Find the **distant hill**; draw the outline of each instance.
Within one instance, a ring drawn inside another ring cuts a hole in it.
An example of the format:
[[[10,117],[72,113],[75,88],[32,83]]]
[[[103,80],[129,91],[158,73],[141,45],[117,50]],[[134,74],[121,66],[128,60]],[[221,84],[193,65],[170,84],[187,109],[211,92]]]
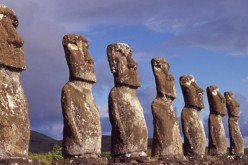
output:
[[[62,140],[57,140],[43,134],[35,131],[31,131],[30,143],[29,148],[29,152],[36,153],[43,153],[48,152],[52,150],[55,144],[62,146]],[[102,138],[102,152],[105,152],[110,151],[111,145],[111,136],[109,135],[103,135]],[[148,144],[149,147],[151,147],[152,141],[152,139],[149,139]]]
[[[41,133],[35,131],[31,131],[31,134],[29,148],[29,152],[36,153],[43,153],[48,152],[52,150],[55,144],[57,144],[61,146],[62,142],[61,140],[56,140],[52,138]]]

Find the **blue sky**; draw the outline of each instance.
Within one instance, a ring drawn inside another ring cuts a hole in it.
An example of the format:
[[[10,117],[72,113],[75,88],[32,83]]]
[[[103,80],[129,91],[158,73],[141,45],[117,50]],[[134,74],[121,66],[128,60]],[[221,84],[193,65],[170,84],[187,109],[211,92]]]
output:
[[[217,1],[211,0],[206,1],[192,0],[181,1],[177,0],[145,0],[141,1],[125,0],[107,0],[103,1],[93,0],[76,0],[69,2],[65,0],[17,0],[0,0],[0,2],[8,6],[14,10],[19,18],[19,24],[18,31],[25,41],[24,51],[27,70],[22,73],[21,80],[29,102],[29,110],[32,129],[53,137],[57,139],[62,139],[62,131],[63,125],[60,100],[62,86],[68,81],[69,74],[62,45],[62,36],[69,33],[76,33],[86,36],[90,42],[89,50],[95,61],[97,81],[93,88],[93,93],[101,115],[102,128],[103,134],[109,134],[111,129],[108,118],[107,100],[108,94],[113,85],[113,78],[108,65],[106,51],[107,44],[118,42],[124,42],[130,45],[133,52],[133,57],[137,62],[140,81],[142,86],[138,89],[137,93],[144,110],[150,137],[152,137],[152,118],[150,106],[156,94],[155,82],[152,71],[150,61],[154,57],[163,57],[170,63],[172,75],[174,73],[177,94],[177,98],[173,103],[179,119],[184,103],[182,93],[179,84],[179,76],[186,74],[193,74],[199,86],[205,90],[208,85],[216,84],[220,89],[221,93],[228,91],[233,91],[241,106],[240,127],[248,148],[248,131],[246,127],[248,123],[248,21],[247,13],[248,2],[244,0],[221,0]],[[207,120],[209,111],[206,93],[204,97],[205,107],[201,113],[207,135]],[[227,116],[224,119],[226,134],[228,138]]]

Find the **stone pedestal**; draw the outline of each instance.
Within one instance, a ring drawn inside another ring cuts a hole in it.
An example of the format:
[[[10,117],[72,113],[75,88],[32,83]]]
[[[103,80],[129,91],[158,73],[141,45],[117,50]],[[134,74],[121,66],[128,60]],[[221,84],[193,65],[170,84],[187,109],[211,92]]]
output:
[[[18,158],[11,158],[9,159],[0,159],[0,164],[3,165],[41,165],[41,162],[38,160],[34,159]]]
[[[95,157],[85,157],[81,158],[79,157],[77,158],[71,158],[63,159],[55,161],[52,162],[52,165],[106,165],[108,164],[108,160],[107,158]]]

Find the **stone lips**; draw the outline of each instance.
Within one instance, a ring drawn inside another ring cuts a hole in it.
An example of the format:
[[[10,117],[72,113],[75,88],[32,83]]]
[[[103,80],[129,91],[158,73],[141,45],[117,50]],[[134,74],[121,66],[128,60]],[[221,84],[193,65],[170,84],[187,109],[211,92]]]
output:
[[[109,107],[109,116],[112,127],[111,146],[111,154],[113,158],[124,157],[133,157],[146,156],[147,145],[148,139],[148,134],[146,124],[144,117],[143,110],[138,99],[136,95],[136,90],[140,85],[137,72],[137,66],[136,62],[132,59],[131,55],[131,50],[127,44],[121,43],[116,43],[108,46],[107,49],[107,54],[111,71],[113,74],[115,82],[115,87],[112,88],[109,97],[108,105]]]
[[[240,115],[239,109],[240,105],[239,104],[234,97],[233,93],[231,92],[225,92],[224,95],[226,99],[226,105],[228,112],[229,120],[228,118],[228,122],[230,141],[230,154],[233,155],[243,155],[244,153],[244,143],[241,132],[239,126],[238,120]]]
[[[208,121],[209,131],[209,142],[208,151],[209,155],[225,155],[227,151],[227,146],[225,132],[222,120],[222,118],[225,114],[226,116],[225,107],[225,99],[221,94],[219,91],[218,87],[216,85],[212,85],[207,87],[207,93],[210,110],[210,113]]]
[[[78,156],[83,157],[87,155],[91,157],[98,157],[101,152],[101,132],[100,119],[99,112],[94,100],[92,93],[92,86],[95,82],[94,62],[93,59],[87,50],[88,46],[88,42],[86,38],[80,35],[74,34],[69,34],[64,36],[63,41],[63,45],[65,52],[68,65],[70,72],[70,79],[63,88],[62,91],[61,102],[64,121],[63,138],[63,146],[62,150],[64,157],[73,157]]]
[[[174,81],[174,77],[169,72],[169,64],[165,59],[161,58],[153,58],[151,62],[152,64],[153,72],[155,77],[157,89],[157,97],[153,100],[152,105],[152,109],[154,129],[153,142],[151,156],[154,157],[176,157],[182,160],[184,159],[182,147],[182,141],[179,128],[177,116],[175,111],[174,111],[172,103],[176,96]]]
[[[18,25],[18,19],[14,12],[12,10],[5,6],[1,5],[0,8],[0,37],[1,35],[0,42],[0,65],[13,68],[13,69],[24,70],[26,66],[25,65],[23,47],[24,42],[22,38],[18,34],[16,29]]]
[[[203,125],[200,114],[200,110],[205,107],[204,106],[203,99],[203,94],[204,90],[203,90],[197,85],[195,80],[193,76],[191,75],[185,75],[180,77],[180,84],[184,98],[185,104],[181,114],[182,126],[184,137],[184,147],[183,145],[185,157],[186,156],[196,156],[203,155],[205,154],[206,138],[206,137]]]

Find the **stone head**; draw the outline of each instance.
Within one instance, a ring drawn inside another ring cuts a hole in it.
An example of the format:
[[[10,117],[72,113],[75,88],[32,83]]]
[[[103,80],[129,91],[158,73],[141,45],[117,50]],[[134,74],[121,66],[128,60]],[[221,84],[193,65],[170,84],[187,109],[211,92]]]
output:
[[[89,44],[89,43],[86,38],[78,34],[68,34],[63,37],[62,43],[64,48],[65,54],[69,69],[70,73],[70,80],[78,80],[87,81],[93,83],[97,82],[96,81],[95,73],[94,68],[94,61],[88,50]]]
[[[137,88],[140,87],[140,84],[137,71],[137,63],[133,60],[132,56],[132,52],[130,48],[127,44],[123,43],[114,43],[116,44],[112,44],[108,45],[107,50],[107,54],[110,67],[111,71],[113,74],[115,82],[115,85],[127,85],[133,88]]]
[[[25,69],[25,65],[23,47],[24,42],[17,32],[16,28],[17,28],[19,23],[18,19],[13,10],[12,10],[6,6],[0,4],[0,55],[0,65],[10,68],[16,69],[20,71]]]
[[[240,115],[239,107],[241,106],[239,104],[234,97],[234,94],[232,92],[228,91],[229,92],[225,92],[224,95],[224,96],[226,100],[226,105],[228,113],[228,116],[231,117],[239,117]]]
[[[166,96],[174,100],[176,97],[176,93],[174,81],[174,77],[173,75],[169,73],[170,66],[169,64],[164,58],[158,57],[159,58],[154,58],[151,60],[152,68],[155,78],[157,90],[158,96]]]
[[[199,110],[200,110],[205,107],[204,106],[203,98],[204,90],[199,87],[196,83],[195,78],[194,79],[193,75],[184,75],[180,77],[180,84],[182,91],[185,103],[185,106],[194,107],[198,109]]]
[[[210,110],[210,113],[214,114],[218,114],[223,116],[226,115],[226,104],[225,97],[219,92],[219,88],[215,85],[212,85],[207,87],[207,93]]]

